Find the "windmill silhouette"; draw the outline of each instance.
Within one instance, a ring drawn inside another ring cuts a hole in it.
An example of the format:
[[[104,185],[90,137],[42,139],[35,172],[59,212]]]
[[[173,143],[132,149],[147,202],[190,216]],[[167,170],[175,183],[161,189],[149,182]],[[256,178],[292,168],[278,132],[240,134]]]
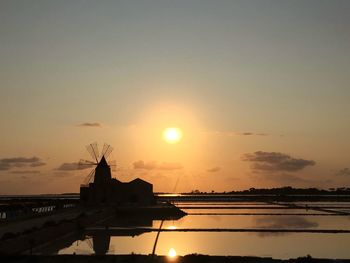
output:
[[[93,160],[90,160],[80,159],[79,164],[78,162],[79,169],[83,169],[86,167],[93,167],[93,168],[84,180],[82,185],[88,185],[89,183],[96,182],[100,179],[101,175],[97,176],[100,178],[97,178],[96,173],[97,170],[106,169],[106,167],[109,172],[107,176],[111,177],[110,172],[109,169],[112,168],[112,172],[116,170],[116,161],[114,160],[107,162],[108,157],[109,157],[113,150],[113,146],[112,148],[109,144],[104,143],[101,153],[99,153],[98,144],[95,142],[86,146],[86,148],[92,159]]]
[[[80,187],[80,199],[83,205],[98,205],[113,204],[118,205],[122,204],[147,205],[153,205],[156,203],[153,191],[153,185],[139,178],[137,178],[129,182],[122,182],[112,177],[111,168],[115,169],[116,165],[114,161],[106,162],[113,149],[110,145],[106,144],[104,145],[101,153],[99,153],[97,143],[92,143],[86,147],[92,158],[92,160],[79,160],[80,169],[88,168],[92,167],[92,170],[85,179],[83,184]]]

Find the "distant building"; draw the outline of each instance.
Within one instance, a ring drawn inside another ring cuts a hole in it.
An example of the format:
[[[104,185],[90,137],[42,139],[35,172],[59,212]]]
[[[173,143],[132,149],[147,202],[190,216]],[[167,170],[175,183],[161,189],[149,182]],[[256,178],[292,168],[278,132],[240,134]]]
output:
[[[82,185],[80,188],[80,198],[83,204],[92,205],[103,204],[126,205],[132,205],[147,206],[155,204],[155,200],[153,192],[153,185],[143,180],[138,178],[126,183],[124,183],[116,179],[111,177],[111,169],[103,155],[101,159],[98,163],[95,170],[94,181],[86,185]]]

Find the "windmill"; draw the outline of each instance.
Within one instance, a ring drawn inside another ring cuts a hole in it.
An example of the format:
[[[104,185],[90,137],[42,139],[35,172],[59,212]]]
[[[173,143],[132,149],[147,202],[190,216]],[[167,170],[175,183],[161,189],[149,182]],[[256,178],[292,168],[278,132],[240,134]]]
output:
[[[84,180],[82,185],[87,185],[90,183],[95,182],[95,178],[96,168],[99,166],[104,165],[112,168],[112,171],[115,171],[116,167],[116,163],[115,160],[108,162],[107,161],[108,157],[109,157],[113,150],[113,148],[109,145],[105,143],[103,146],[101,153],[99,153],[98,144],[95,142],[86,146],[86,148],[92,159],[93,160],[89,160],[81,159],[80,160],[78,164],[79,168],[82,169],[89,167],[93,167],[93,168]]]

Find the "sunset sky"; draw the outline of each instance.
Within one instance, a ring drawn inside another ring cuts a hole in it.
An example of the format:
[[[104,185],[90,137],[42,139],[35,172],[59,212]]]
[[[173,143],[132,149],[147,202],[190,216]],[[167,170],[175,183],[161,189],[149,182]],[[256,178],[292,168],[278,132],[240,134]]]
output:
[[[350,187],[350,0],[317,1],[227,0],[90,1],[86,0],[34,1],[0,0],[0,126],[1,136],[0,159],[0,194],[24,194],[77,192],[90,169],[78,170],[76,164],[82,158],[90,158],[84,146],[96,141],[102,147],[104,142],[111,144],[115,149],[110,159],[116,160],[118,167],[113,176],[124,182],[139,177],[152,183],[155,191],[185,192],[197,189],[201,191],[227,191],[254,188],[287,186],[331,188],[329,187]],[[164,128],[175,127],[182,131],[182,137],[177,143],[169,143],[163,139]]]

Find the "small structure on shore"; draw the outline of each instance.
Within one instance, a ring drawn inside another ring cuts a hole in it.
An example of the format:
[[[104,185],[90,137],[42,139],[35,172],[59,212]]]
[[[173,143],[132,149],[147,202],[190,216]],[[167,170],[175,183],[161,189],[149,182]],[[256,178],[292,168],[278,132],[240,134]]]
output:
[[[88,151],[97,162],[94,162],[81,160],[80,165],[88,165],[92,166],[96,164],[96,168],[91,172],[88,184],[81,185],[80,190],[80,198],[82,203],[88,205],[107,204],[137,206],[149,206],[155,204],[155,200],[153,192],[153,185],[139,178],[137,178],[129,182],[122,182],[111,176],[111,168],[106,159],[113,149],[108,145],[104,146],[99,160],[97,144],[90,144],[88,147]]]

